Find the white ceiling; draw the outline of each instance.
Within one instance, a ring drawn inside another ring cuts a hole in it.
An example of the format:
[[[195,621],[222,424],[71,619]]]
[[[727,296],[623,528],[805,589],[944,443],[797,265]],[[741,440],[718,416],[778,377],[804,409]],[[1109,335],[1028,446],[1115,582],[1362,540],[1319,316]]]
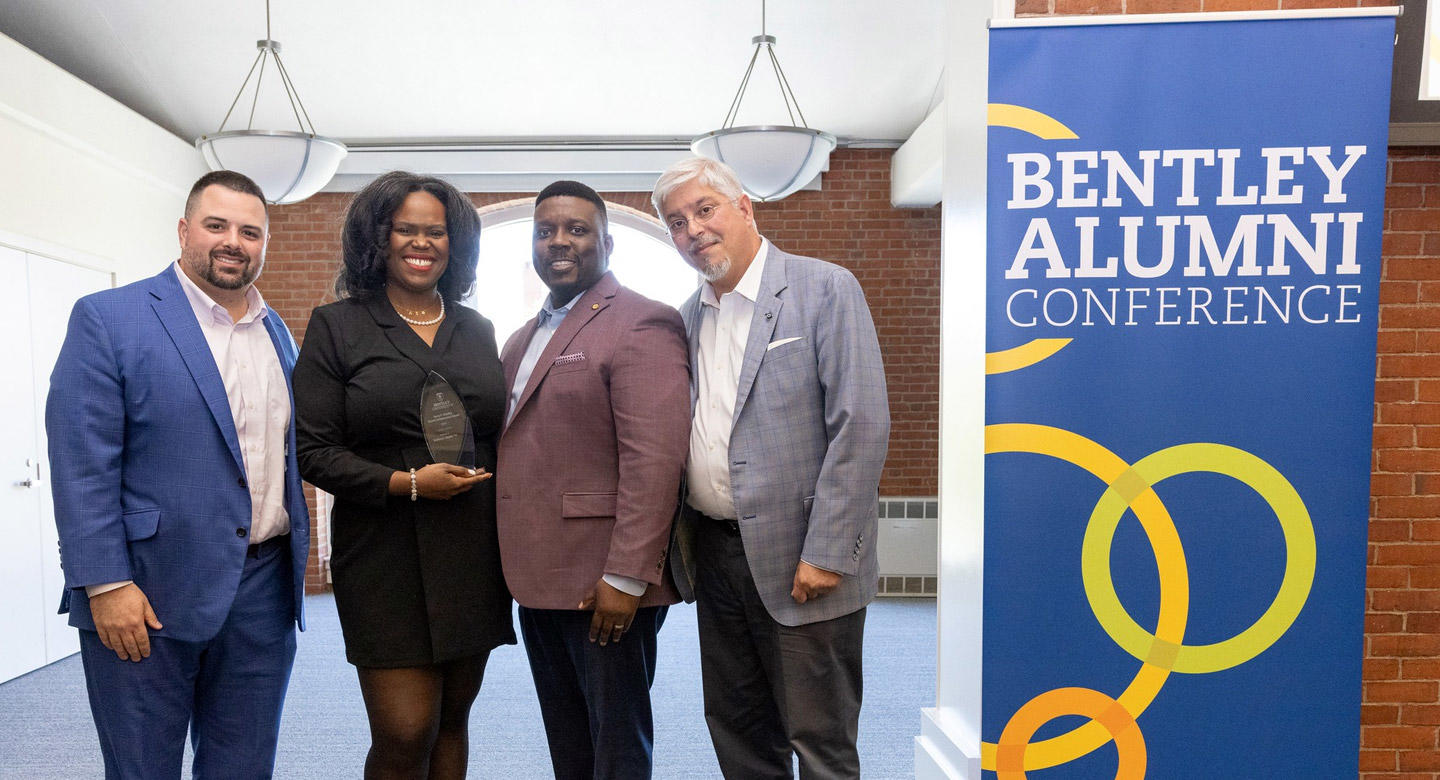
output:
[[[433,144],[521,139],[687,139],[720,126],[754,48],[749,39],[760,32],[760,0],[409,0],[271,0],[271,36],[283,44],[282,57],[318,133],[356,145]],[[188,141],[216,130],[256,55],[255,42],[265,36],[265,0],[0,0],[0,31]],[[810,125],[839,136],[842,143],[897,142],[909,137],[935,100],[942,63],[942,0],[769,0],[767,31],[778,38],[776,53]],[[759,62],[737,124],[789,124],[770,67]],[[297,129],[273,70],[266,72],[256,129]],[[237,109],[226,130],[244,128],[244,110]]]

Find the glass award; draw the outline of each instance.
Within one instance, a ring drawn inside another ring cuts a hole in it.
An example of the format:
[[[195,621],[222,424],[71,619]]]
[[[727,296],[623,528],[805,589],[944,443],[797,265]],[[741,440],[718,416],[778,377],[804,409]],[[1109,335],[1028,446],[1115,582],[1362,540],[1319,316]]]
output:
[[[475,468],[475,444],[468,416],[461,398],[451,385],[435,371],[430,371],[423,388],[420,404],[420,418],[422,431],[433,462],[453,464],[467,468]]]

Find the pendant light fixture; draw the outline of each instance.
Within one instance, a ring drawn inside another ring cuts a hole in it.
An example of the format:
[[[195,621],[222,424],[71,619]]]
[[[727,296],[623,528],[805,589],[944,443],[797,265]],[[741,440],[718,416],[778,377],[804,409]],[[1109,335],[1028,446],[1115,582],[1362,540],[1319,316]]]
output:
[[[212,170],[228,169],[245,174],[259,185],[268,201],[275,204],[295,203],[309,197],[326,185],[334,175],[347,150],[339,141],[317,135],[280,56],[280,42],[270,39],[270,7],[266,0],[266,38],[256,42],[259,53],[217,131],[196,139],[195,144]],[[298,131],[253,129],[254,116],[266,67],[272,59],[298,125]],[[246,91],[254,75],[255,87],[245,129],[226,131],[225,127]]]
[[[805,186],[825,167],[830,153],[836,146],[835,135],[809,128],[774,52],[776,38],[765,33],[765,0],[762,0],[762,34],[751,39],[755,49],[721,129],[704,134],[693,141],[691,147],[695,154],[724,162],[734,168],[746,192],[757,201],[771,201],[781,199]],[[772,66],[791,125],[769,125],[733,126],[762,48]],[[798,115],[799,125],[794,124]]]

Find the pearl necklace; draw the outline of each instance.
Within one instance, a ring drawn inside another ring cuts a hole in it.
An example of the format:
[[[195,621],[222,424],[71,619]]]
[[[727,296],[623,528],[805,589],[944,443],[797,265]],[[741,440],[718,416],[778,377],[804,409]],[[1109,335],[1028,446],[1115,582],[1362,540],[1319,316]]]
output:
[[[431,326],[440,323],[445,318],[445,303],[443,297],[440,297],[440,307],[439,314],[432,319],[422,321],[408,317],[400,311],[399,307],[395,307],[397,315],[408,324],[421,327]]]

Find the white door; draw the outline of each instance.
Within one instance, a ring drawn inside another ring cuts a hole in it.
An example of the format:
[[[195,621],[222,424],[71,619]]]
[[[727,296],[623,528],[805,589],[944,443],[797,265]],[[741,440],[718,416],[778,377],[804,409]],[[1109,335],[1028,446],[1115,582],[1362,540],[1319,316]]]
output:
[[[113,286],[111,274],[31,254],[28,258],[30,312],[35,419],[41,423],[36,426],[35,450],[41,481],[38,489],[41,538],[40,549],[43,594],[40,607],[44,620],[45,632],[46,664],[79,651],[77,631],[68,625],[67,616],[56,614],[64,586],[58,551],[58,537],[55,525],[51,492],[47,442],[43,424],[45,403],[52,371],[65,335],[70,314],[77,299],[83,296]]]
[[[34,413],[35,403],[32,375],[31,332],[28,296],[13,293],[0,311],[0,362],[10,381],[0,381],[0,595],[0,683],[46,664],[45,619],[39,608],[43,595],[43,572],[40,553],[42,535],[39,506],[41,490],[35,483],[38,421]],[[26,276],[26,253],[0,246],[0,278],[23,281]]]

